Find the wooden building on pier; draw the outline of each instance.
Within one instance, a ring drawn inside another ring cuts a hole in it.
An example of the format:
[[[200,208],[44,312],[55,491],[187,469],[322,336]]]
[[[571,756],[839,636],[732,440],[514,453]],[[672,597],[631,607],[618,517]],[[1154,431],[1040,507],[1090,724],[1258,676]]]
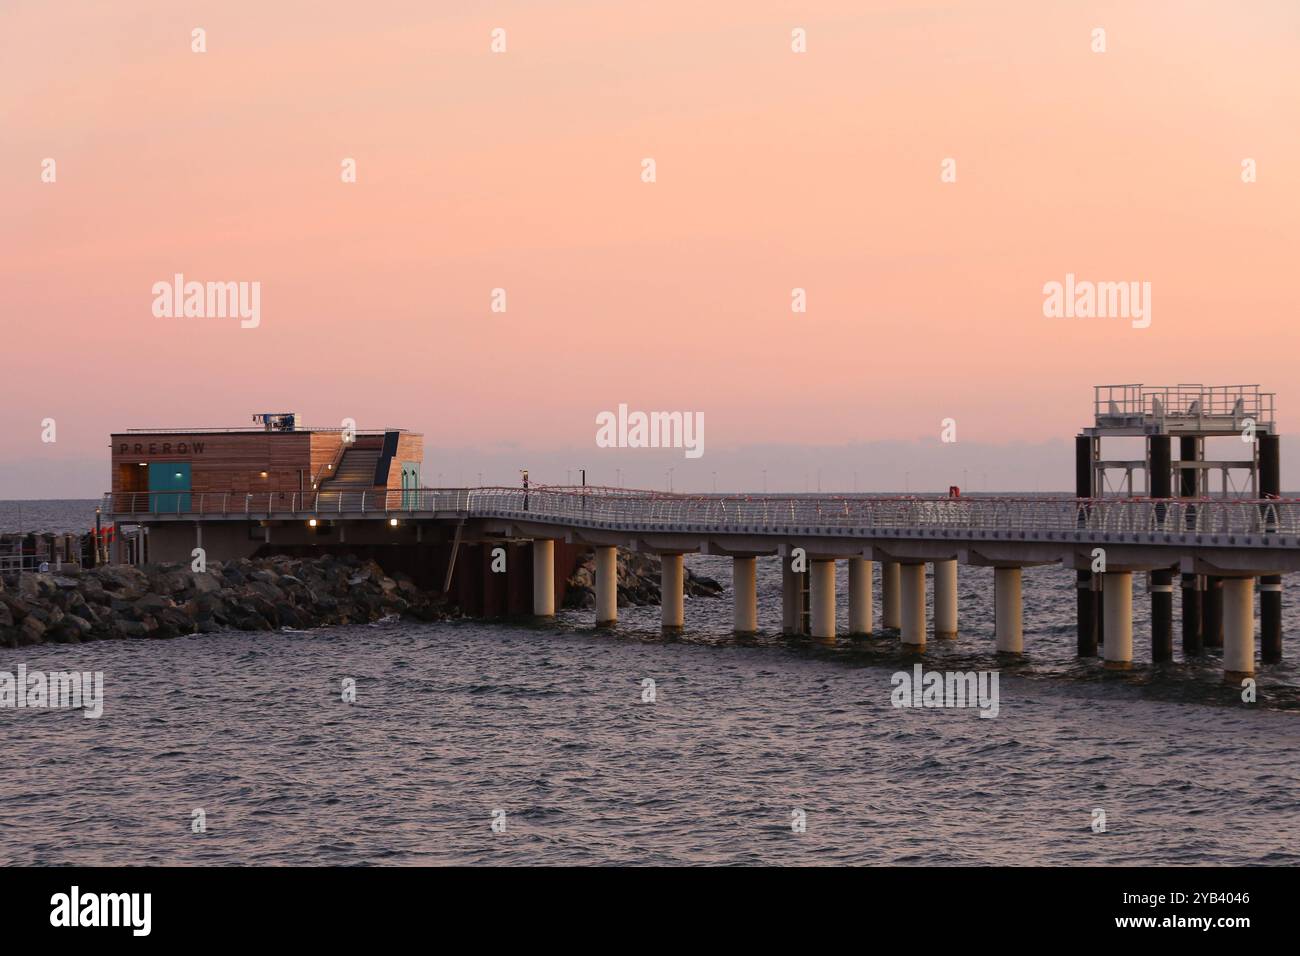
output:
[[[307,500],[316,493],[368,492],[377,493],[419,488],[423,453],[423,435],[405,430],[358,431],[344,428],[300,428],[291,414],[256,415],[263,427],[200,429],[134,429],[111,435],[111,490],[117,514],[152,514],[200,511],[195,497],[203,496],[206,511],[229,508],[241,497]]]

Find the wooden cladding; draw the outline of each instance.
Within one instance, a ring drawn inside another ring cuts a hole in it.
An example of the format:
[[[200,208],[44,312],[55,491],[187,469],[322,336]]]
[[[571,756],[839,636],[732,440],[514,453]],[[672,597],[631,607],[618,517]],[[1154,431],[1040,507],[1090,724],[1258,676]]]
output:
[[[387,479],[387,488],[392,489],[398,489],[402,487],[401,473],[403,462],[411,461],[422,462],[424,451],[422,434],[404,432],[399,435],[396,452],[390,463]]]
[[[334,461],[342,442],[341,432],[260,432],[152,434],[136,433],[112,434],[111,489],[114,493],[141,491],[147,486],[147,464],[159,462],[188,462],[191,466],[192,493],[311,492],[313,479],[327,473],[326,466]],[[398,442],[399,451],[423,455],[422,436],[402,432]],[[389,472],[388,488],[401,489],[400,465],[397,458]],[[374,436],[358,436],[358,444],[373,440]]]
[[[305,490],[311,491],[311,481],[314,477],[318,482],[333,473],[327,470],[327,465],[334,462],[342,445],[342,434],[338,432],[310,433],[310,473],[308,485]]]

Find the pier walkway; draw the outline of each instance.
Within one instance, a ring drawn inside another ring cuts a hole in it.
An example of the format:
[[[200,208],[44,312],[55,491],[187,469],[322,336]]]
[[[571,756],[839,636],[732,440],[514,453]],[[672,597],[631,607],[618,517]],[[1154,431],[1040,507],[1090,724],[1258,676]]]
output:
[[[1023,653],[1021,571],[1026,566],[1058,564],[1076,571],[1078,652],[1123,669],[1133,662],[1132,575],[1143,574],[1151,599],[1151,661],[1172,661],[1174,581],[1181,579],[1183,654],[1222,646],[1225,673],[1233,677],[1255,672],[1255,592],[1258,584],[1262,662],[1282,659],[1282,573],[1300,571],[1300,500],[1282,498],[1275,396],[1256,385],[1124,384],[1095,387],[1092,424],[1075,435],[1075,496],[685,495],[602,487],[421,488],[422,436],[398,429],[344,436],[334,429],[298,429],[296,413],[259,414],[268,431],[249,435],[236,430],[134,431],[113,435],[113,488],[102,509],[120,524],[140,526],[133,554],[182,560],[201,549],[212,558],[243,555],[263,546],[306,548],[340,544],[393,547],[448,545],[447,590],[461,545],[531,544],[533,612],[545,618],[556,613],[555,542],[594,548],[597,625],[617,620],[617,550],[623,548],[661,555],[662,626],[670,631],[684,626],[683,554],[702,553],[732,557],[736,633],[757,630],[756,560],[781,558],[784,632],[836,638],[836,561],[848,560],[849,635],[873,633],[873,564],[881,563],[882,624],[914,647],[958,634],[958,566],[993,568],[997,651]],[[1126,441],[1130,458],[1106,457],[1102,446]],[[1234,452],[1219,459],[1206,454],[1211,441]],[[932,566],[932,600],[927,601],[927,565]],[[1119,494],[1107,493],[1118,475]],[[1138,441],[1144,456],[1130,457]]]
[[[898,629],[904,642],[924,647],[926,639],[926,564],[933,565],[933,635],[940,638],[957,633],[956,580],[959,563],[995,568],[997,648],[1008,653],[1022,653],[1020,568],[1058,563],[1079,573],[1082,654],[1101,640],[1105,661],[1119,668],[1132,662],[1132,574],[1180,571],[1195,596],[1195,632],[1212,647],[1220,630],[1229,674],[1254,671],[1254,588],[1256,579],[1300,570],[1300,499],[1079,498],[1063,496],[691,495],[596,487],[491,487],[251,494],[122,493],[105,496],[104,509],[120,523],[144,522],[156,531],[179,525],[201,528],[236,523],[263,529],[266,541],[322,524],[344,528],[375,527],[395,536],[454,530],[456,542],[533,541],[535,613],[547,617],[555,612],[548,546],[557,540],[590,545],[597,551],[597,617],[605,625],[617,619],[616,552],[619,547],[659,554],[663,562],[663,626],[670,629],[684,626],[681,555],[688,553],[727,555],[735,561],[736,630],[756,631],[755,559],[771,555],[783,559],[785,631],[835,637],[834,561],[849,561],[850,633],[872,633],[871,585],[874,562],[880,562],[884,627]],[[1264,632],[1265,662],[1281,657],[1279,633]],[[1173,650],[1155,634],[1152,658],[1166,660]],[[1205,623],[1203,605],[1215,619]]]
[[[237,520],[303,521],[312,518],[352,521],[514,522],[569,532],[603,532],[696,539],[715,536],[770,539],[772,554],[781,540],[809,538],[854,549],[865,540],[881,543],[939,541],[972,545],[994,543],[1082,546],[1122,545],[1130,549],[1174,548],[1191,551],[1270,553],[1265,562],[1251,565],[1300,572],[1300,499],[1225,499],[1079,498],[1052,496],[697,495],[592,487],[542,487],[527,490],[497,487],[313,493],[215,494],[133,493],[104,496],[104,511],[120,521],[172,522]]]

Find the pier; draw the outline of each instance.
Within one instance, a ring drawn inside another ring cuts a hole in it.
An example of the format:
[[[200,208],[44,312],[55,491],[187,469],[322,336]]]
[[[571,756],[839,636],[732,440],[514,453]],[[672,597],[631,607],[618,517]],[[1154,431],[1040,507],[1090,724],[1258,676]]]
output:
[[[304,477],[315,468],[344,470],[352,447],[313,437],[304,444],[318,464],[283,468],[299,487],[147,490],[116,488],[105,497],[104,513],[146,529],[140,560],[189,561],[193,548],[204,548],[209,559],[246,556],[263,547],[305,549],[327,543],[440,550],[449,586],[462,548],[508,546],[528,557],[533,614],[544,619],[556,613],[558,545],[595,549],[596,622],[605,628],[617,624],[616,557],[619,548],[657,554],[662,562],[662,627],[670,632],[686,627],[682,561],[685,554],[725,555],[733,560],[736,633],[757,631],[757,560],[781,561],[783,632],[836,640],[835,562],[848,564],[849,636],[866,638],[877,630],[871,585],[880,565],[882,626],[919,651],[931,639],[950,640],[959,634],[957,582],[962,565],[994,568],[996,651],[1025,654],[1021,569],[1055,563],[1077,573],[1078,653],[1122,670],[1135,662],[1132,599],[1135,577],[1146,580],[1152,596],[1149,661],[1172,660],[1175,577],[1181,588],[1183,650],[1189,656],[1222,641],[1224,674],[1233,679],[1256,671],[1254,592],[1260,588],[1262,661],[1281,660],[1281,574],[1300,570],[1300,499],[1282,499],[1272,396],[1253,386],[1099,386],[1093,422],[1076,437],[1076,495],[1060,496],[670,494],[604,487],[426,488],[412,483],[411,465],[403,465],[400,487],[392,486],[398,434],[411,458],[419,436],[387,431],[362,479],[336,485]],[[1105,459],[1103,441],[1140,438],[1146,451],[1142,459]],[[1214,438],[1249,443],[1249,458],[1207,459],[1206,446]],[[162,436],[113,437],[124,458],[145,457]],[[933,620],[926,621],[926,565],[932,566]],[[274,442],[294,432],[271,434],[265,454],[279,454]],[[1109,474],[1123,473],[1119,493],[1109,491]],[[1232,473],[1241,473],[1244,495],[1232,486]],[[116,473],[131,474],[124,459]]]

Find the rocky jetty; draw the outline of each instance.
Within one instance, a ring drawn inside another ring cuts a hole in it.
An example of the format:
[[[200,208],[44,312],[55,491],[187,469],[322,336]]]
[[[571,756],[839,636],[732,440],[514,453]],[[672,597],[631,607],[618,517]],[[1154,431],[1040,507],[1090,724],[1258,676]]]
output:
[[[422,591],[404,574],[388,575],[374,560],[327,555],[313,559],[282,556],[209,563],[202,573],[183,565],[105,566],[83,571],[71,568],[46,573],[25,571],[0,575],[0,648],[134,637],[157,638],[231,630],[256,631],[366,623],[397,614],[423,620],[441,620],[456,613],[438,592]],[[622,607],[660,604],[660,561],[656,556],[620,550],[618,558],[618,604]],[[588,552],[566,584],[565,608],[594,607],[594,553]],[[686,569],[685,588],[687,595],[711,597],[724,591],[719,582]]]
[[[661,562],[657,556],[619,549],[617,561],[618,607],[656,605],[661,604]],[[583,555],[576,570],[567,581],[564,602],[565,608],[590,608],[595,606],[594,576],[595,572],[595,556],[593,550]],[[695,574],[688,567],[685,571],[684,588],[686,595],[694,597],[712,597],[722,594],[723,586],[713,579]]]
[[[440,594],[422,591],[405,575],[388,576],[377,563],[350,556],[306,559],[276,556],[209,564],[203,573],[182,565],[107,566],[85,571],[70,570],[48,573],[21,572],[0,578],[0,646],[17,647],[47,642],[64,643],[131,637],[168,638],[184,634],[231,630],[260,631],[370,622],[396,614],[430,621],[449,616]]]

